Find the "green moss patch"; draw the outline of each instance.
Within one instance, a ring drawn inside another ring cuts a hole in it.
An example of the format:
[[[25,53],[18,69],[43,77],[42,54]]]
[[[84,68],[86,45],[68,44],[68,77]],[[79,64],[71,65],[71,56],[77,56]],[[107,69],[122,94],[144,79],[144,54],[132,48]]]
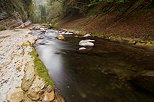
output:
[[[0,31],[5,30],[6,30],[6,27],[4,26],[0,26]]]
[[[35,49],[33,47],[33,49],[30,53],[31,56],[34,57],[34,65],[36,72],[36,73],[39,77],[43,78],[45,82],[46,82],[53,87],[54,87],[53,83],[48,73],[48,71],[43,63],[38,57],[38,55]]]

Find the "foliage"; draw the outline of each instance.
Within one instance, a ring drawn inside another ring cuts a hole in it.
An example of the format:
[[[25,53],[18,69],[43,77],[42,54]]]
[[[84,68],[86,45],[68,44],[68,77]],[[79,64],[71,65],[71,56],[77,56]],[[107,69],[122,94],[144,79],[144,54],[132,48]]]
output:
[[[123,3],[129,1],[127,0],[90,0],[90,3],[88,4],[89,8],[90,6],[97,5],[101,2],[112,2]]]
[[[152,41],[147,41],[137,40],[133,40],[134,43],[136,44],[136,43],[149,44],[154,44]]]
[[[52,1],[52,4],[48,6],[47,10],[48,14],[47,13],[48,17],[47,15],[48,18],[47,19],[49,22],[50,20],[52,24],[53,23],[60,17],[63,12],[63,10],[62,3],[58,1],[54,1],[53,3]]]
[[[25,21],[32,16],[33,9],[32,6],[32,0],[0,0],[0,12],[5,12],[10,15],[15,11],[19,13],[23,21]]]

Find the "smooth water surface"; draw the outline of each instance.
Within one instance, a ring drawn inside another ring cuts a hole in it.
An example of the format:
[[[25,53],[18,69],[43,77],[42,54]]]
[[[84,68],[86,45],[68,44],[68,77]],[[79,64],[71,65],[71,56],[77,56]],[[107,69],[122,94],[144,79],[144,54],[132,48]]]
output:
[[[47,30],[46,34],[41,34],[39,30],[36,30],[32,33],[42,38],[36,42],[35,47],[38,52],[40,58],[43,62],[48,70],[51,77],[55,85],[55,87],[59,89],[61,94],[65,98],[66,102],[154,102],[154,95],[134,87],[129,81],[130,77],[137,72],[147,68],[151,69],[154,68],[153,59],[154,61],[154,56],[153,52],[147,51],[145,53],[145,49],[137,48],[133,47],[129,45],[121,44],[117,42],[113,42],[95,37],[90,38],[95,40],[95,47],[93,47],[91,51],[84,53],[78,51],[79,48],[78,43],[82,38],[74,34],[72,35],[64,35],[66,40],[59,40],[55,38],[59,33],[59,31],[53,30]],[[150,54],[152,56],[146,56]]]

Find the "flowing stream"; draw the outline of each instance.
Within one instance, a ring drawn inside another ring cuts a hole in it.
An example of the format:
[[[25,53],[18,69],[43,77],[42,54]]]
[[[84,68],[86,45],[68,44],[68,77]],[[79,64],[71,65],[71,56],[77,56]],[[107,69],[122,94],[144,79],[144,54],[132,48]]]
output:
[[[137,48],[126,44],[119,44],[121,43],[111,41],[96,37],[89,38],[95,40],[95,45],[90,51],[86,52],[78,52],[79,46],[79,42],[83,39],[81,36],[74,34],[64,34],[65,40],[59,40],[55,37],[60,34],[60,31],[54,30],[47,30],[45,34],[41,34],[40,30],[33,30],[33,34],[42,38],[37,40],[35,46],[41,60],[42,60],[49,72],[49,74],[54,83],[56,88],[60,90],[60,92],[66,101],[67,102],[154,102],[154,95],[138,88],[133,86],[129,80],[131,76],[137,72],[142,70],[146,67],[150,68],[154,68],[153,60],[153,56],[144,56],[146,49]],[[153,52],[146,51],[150,54]]]

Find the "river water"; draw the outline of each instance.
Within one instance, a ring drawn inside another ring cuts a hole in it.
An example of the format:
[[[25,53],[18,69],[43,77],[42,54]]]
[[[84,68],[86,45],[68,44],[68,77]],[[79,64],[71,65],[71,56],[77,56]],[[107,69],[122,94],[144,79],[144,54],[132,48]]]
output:
[[[120,44],[120,43],[107,40],[101,38],[93,37],[89,38],[95,40],[95,46],[90,51],[82,53],[78,51],[79,47],[79,41],[83,39],[81,36],[73,34],[69,35],[64,33],[65,40],[59,40],[55,38],[60,32],[56,30],[47,30],[46,34],[41,34],[40,30],[33,30],[33,34],[42,38],[37,40],[35,46],[40,58],[48,70],[51,78],[56,87],[60,92],[66,101],[67,102],[154,102],[154,95],[138,88],[133,86],[129,80],[131,76],[137,72],[146,69],[144,68],[150,69],[154,68],[153,62],[154,58],[153,52],[151,52],[145,49],[140,48],[125,44]]]

